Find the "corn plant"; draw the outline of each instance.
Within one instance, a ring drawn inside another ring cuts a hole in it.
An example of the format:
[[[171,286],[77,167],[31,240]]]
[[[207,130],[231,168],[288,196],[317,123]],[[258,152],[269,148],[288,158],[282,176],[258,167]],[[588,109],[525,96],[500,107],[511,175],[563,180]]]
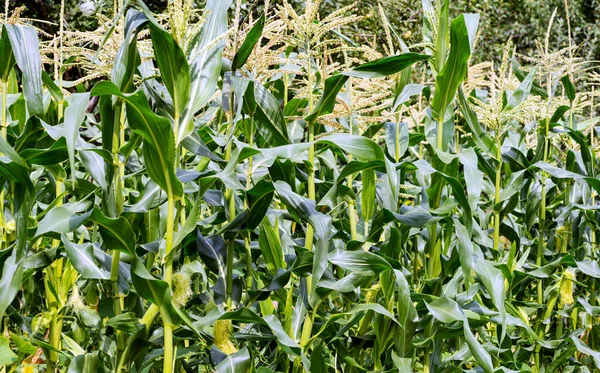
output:
[[[492,62],[470,63],[477,50],[479,14],[451,14],[448,0],[422,0],[423,43],[408,46],[378,5],[381,39],[363,47],[346,37],[343,31],[359,20],[351,6],[323,15],[318,0],[296,7],[288,2],[172,1],[164,13],[155,14],[140,0],[115,3],[114,15],[92,34],[67,29],[62,19],[58,36],[43,34],[7,4],[0,37],[1,129],[0,150],[0,321],[0,368],[4,372],[305,372],[587,372],[600,370],[597,233],[599,228],[595,91],[584,91],[595,78],[574,45],[555,51],[550,37],[556,11],[535,56],[522,56],[508,43],[498,67]]]

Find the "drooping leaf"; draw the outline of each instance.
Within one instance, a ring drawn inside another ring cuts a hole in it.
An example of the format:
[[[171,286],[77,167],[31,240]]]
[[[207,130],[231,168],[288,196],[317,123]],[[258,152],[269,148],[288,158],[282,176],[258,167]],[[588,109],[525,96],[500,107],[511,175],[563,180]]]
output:
[[[181,319],[172,302],[170,286],[164,281],[154,278],[147,270],[139,258],[134,257],[131,267],[131,278],[136,291],[141,297],[159,307],[161,317],[163,322],[175,326],[179,325]]]
[[[477,340],[473,334],[470,328],[467,317],[465,315],[463,322],[463,330],[466,342],[468,346],[470,351],[479,365],[485,373],[492,373],[494,370],[491,357],[490,355]]]
[[[121,216],[117,218],[112,218],[106,217],[99,209],[95,208],[89,213],[89,219],[97,224],[103,239],[105,247],[110,250],[121,250],[130,254],[134,253],[136,240],[135,238],[135,234],[128,220]]]
[[[68,258],[75,269],[85,278],[106,280],[110,279],[110,273],[97,265],[94,259],[93,246],[91,243],[77,244],[72,243],[63,233],[61,237]]]
[[[500,313],[501,317],[502,327],[503,332],[500,338],[500,342],[504,339],[506,327],[506,311],[504,302],[505,302],[504,276],[500,270],[491,265],[486,260],[478,260],[475,265],[475,272],[490,295],[494,304]]]
[[[388,76],[399,72],[407,68],[417,62],[427,60],[430,56],[411,53],[405,53],[400,55],[387,57],[368,62],[350,70],[337,75],[332,76],[326,79],[322,97],[318,102],[313,110],[305,119],[309,125],[313,124],[316,120],[320,116],[332,113],[335,105],[337,94],[344,86],[349,77],[370,78],[375,78]]]
[[[457,321],[461,321],[465,318],[464,313],[458,304],[454,301],[445,297],[441,297],[430,303],[426,303],[427,308],[430,312],[433,317],[441,322],[446,323],[451,323]]]
[[[78,214],[63,206],[57,206],[48,212],[39,223],[36,231],[35,236],[40,236],[51,232],[60,233],[67,233],[76,229],[86,221],[92,212],[87,212],[82,214]]]
[[[0,336],[0,366],[5,366],[13,364],[17,360],[18,356],[11,350],[9,340],[4,336]]]

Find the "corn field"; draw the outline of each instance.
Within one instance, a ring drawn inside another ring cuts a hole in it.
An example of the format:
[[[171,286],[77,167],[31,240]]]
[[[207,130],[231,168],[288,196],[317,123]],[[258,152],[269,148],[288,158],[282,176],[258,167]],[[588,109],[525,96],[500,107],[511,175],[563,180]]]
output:
[[[422,42],[408,46],[403,31],[394,29],[384,6],[374,1],[381,33],[369,44],[355,42],[344,32],[361,19],[352,5],[324,15],[319,1],[171,0],[162,13],[154,13],[140,0],[115,0],[113,18],[100,17],[97,31],[72,30],[62,16],[57,34],[47,34],[6,0],[0,35],[1,130],[0,156],[0,373],[25,372],[294,372],[450,372],[600,372],[599,238],[600,230],[598,159],[597,62],[579,57],[588,53],[572,40],[568,0],[550,16],[547,35],[539,35],[536,55],[523,55],[508,40],[496,62],[471,63],[482,41],[477,27],[486,14],[451,14],[448,0],[414,2],[421,16]],[[566,20],[569,45],[554,46],[551,32],[559,19]]]

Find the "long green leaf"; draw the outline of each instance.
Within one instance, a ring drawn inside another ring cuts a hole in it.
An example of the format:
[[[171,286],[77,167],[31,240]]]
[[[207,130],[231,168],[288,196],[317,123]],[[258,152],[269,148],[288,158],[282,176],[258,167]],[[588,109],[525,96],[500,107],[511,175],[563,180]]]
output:
[[[447,107],[453,100],[460,84],[466,77],[469,59],[471,55],[471,47],[472,41],[476,32],[479,19],[479,15],[469,15],[463,14],[456,18],[451,22],[450,31],[451,46],[449,54],[443,68],[436,77],[436,81],[434,97],[431,105],[434,119],[443,118]]]
[[[7,32],[12,48],[16,62],[23,75],[23,90],[28,111],[30,115],[42,116],[44,112],[42,88],[42,64],[37,33],[34,28],[30,26],[6,24],[4,26]]]
[[[169,195],[180,198],[183,194],[183,189],[181,183],[175,175],[175,145],[173,131],[168,120],[153,113],[143,92],[139,91],[131,94],[123,94],[112,82],[100,82],[93,87],[91,96],[112,95],[118,96],[127,103],[127,116],[129,125],[133,130],[144,138],[144,155],[146,168],[150,177],[157,184]]]
[[[232,61],[232,70],[237,70],[243,66],[252,52],[254,48],[261,36],[264,28],[265,20],[265,15],[263,14],[248,33],[244,41],[239,49],[236,53]]]
[[[152,41],[154,47],[157,64],[160,71],[162,79],[173,101],[176,116],[180,116],[184,111],[188,103],[190,92],[190,68],[182,50],[176,42],[170,33],[166,31],[151,21],[149,25]]]

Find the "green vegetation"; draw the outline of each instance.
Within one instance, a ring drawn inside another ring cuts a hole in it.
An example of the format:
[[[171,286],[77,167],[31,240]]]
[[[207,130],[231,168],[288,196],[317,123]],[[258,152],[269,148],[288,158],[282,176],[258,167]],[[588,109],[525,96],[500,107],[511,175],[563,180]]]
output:
[[[73,29],[66,16],[75,10],[62,1],[57,29],[43,29],[7,0],[0,33],[0,213],[0,372],[418,372],[591,372],[600,370],[598,223],[597,111],[592,38],[580,43],[585,15],[579,1],[549,12],[540,38],[530,45],[491,37],[489,7],[496,2],[423,1],[420,8],[395,0],[420,23],[411,31],[398,29],[404,20],[386,9],[391,4],[334,8],[317,0],[302,3],[174,0],[165,9],[139,1],[115,1],[109,16]],[[376,39],[365,44],[361,29],[378,31]],[[523,28],[524,11],[516,16],[515,30]]]

